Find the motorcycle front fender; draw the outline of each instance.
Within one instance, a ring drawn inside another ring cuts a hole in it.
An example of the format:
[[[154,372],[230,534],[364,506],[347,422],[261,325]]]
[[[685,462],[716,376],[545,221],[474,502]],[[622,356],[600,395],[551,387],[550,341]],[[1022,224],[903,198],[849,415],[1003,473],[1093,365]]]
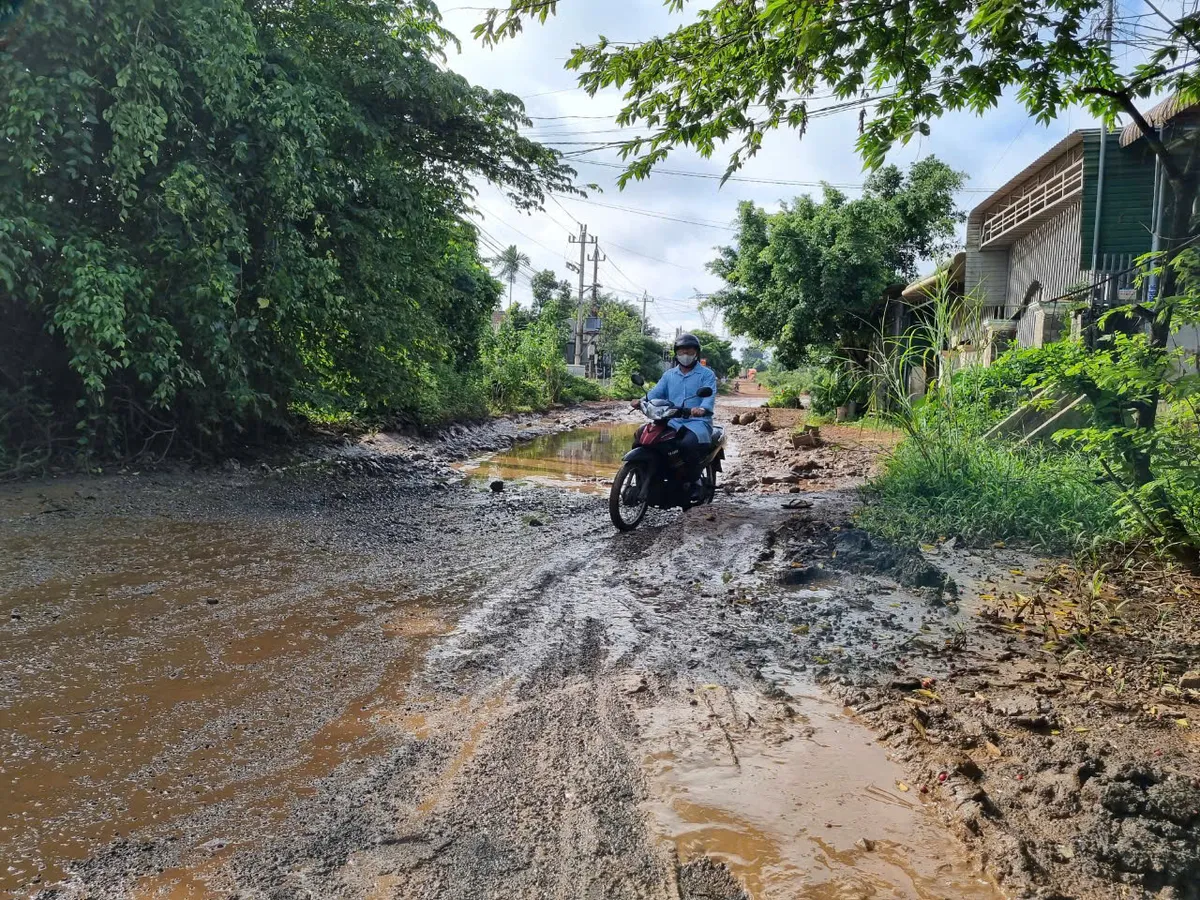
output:
[[[643,446],[632,448],[623,458],[624,463],[639,460],[643,460],[653,463],[658,455],[655,451]]]

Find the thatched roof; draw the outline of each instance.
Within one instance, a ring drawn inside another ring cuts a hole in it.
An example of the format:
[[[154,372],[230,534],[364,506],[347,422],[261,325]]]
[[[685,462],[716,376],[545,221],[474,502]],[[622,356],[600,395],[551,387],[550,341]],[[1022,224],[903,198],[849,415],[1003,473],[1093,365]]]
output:
[[[1168,98],[1155,106],[1143,115],[1148,125],[1156,128],[1189,111],[1200,109],[1200,101],[1183,102],[1177,95]],[[1130,123],[1121,133],[1119,143],[1121,147],[1127,147],[1139,140],[1143,135],[1141,128],[1135,123]]]

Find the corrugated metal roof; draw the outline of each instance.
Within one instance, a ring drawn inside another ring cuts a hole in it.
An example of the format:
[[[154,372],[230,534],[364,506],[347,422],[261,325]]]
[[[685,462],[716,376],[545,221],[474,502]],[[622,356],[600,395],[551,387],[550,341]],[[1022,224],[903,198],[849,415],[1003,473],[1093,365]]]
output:
[[[1069,134],[1028,165],[974,208],[969,215],[969,220],[979,220],[990,206],[1009,195],[1018,186],[1029,179],[1032,175],[1081,143],[1088,129],[1078,129]]]
[[[1147,124],[1155,128],[1186,112],[1200,107],[1200,100],[1185,102],[1177,94],[1159,103],[1144,114]],[[1119,143],[1120,147],[1127,147],[1139,140],[1143,135],[1141,128],[1135,123],[1130,123],[1121,133]]]

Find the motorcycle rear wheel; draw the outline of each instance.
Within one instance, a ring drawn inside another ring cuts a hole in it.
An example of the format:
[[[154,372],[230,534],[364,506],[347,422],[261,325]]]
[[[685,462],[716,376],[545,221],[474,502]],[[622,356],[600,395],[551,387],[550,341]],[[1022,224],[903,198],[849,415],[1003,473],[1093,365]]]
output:
[[[649,505],[649,467],[643,462],[631,461],[623,464],[614,478],[610,492],[609,504],[610,516],[615,527],[622,531],[630,531],[637,527],[644,517]],[[636,497],[635,503],[625,502]]]

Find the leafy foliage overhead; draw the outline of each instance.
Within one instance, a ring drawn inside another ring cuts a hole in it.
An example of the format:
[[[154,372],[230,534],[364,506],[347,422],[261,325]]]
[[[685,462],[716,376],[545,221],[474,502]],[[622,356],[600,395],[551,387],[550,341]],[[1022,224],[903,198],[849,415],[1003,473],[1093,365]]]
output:
[[[38,434],[51,446],[75,435],[82,444],[122,454],[175,438],[210,447],[263,422],[285,422],[290,406],[318,403],[427,422],[465,394],[456,378],[470,367],[500,288],[480,262],[473,229],[464,223],[474,177],[498,184],[518,207],[538,206],[545,190],[571,190],[571,175],[555,153],[519,136],[526,119],[519,99],[473,86],[438,63],[449,39],[426,0],[296,0],[287,4],[230,0],[61,0],[26,5],[0,58],[0,132],[6,136],[0,178],[0,446]]]
[[[722,248],[708,268],[727,283],[710,301],[723,311],[730,330],[776,346],[782,363],[794,366],[813,346],[839,343],[851,347],[878,325],[887,288],[914,279],[921,259],[937,258],[945,252],[961,217],[953,202],[953,193],[963,184],[963,176],[934,157],[926,157],[904,173],[890,165],[869,176],[862,198],[852,200],[827,185],[819,201],[804,195],[772,215],[748,202],[740,205],[736,246]]]
[[[730,172],[760,149],[765,133],[782,126],[804,131],[811,119],[856,109],[860,112],[859,150],[870,165],[878,166],[893,145],[930,132],[930,123],[949,110],[988,111],[1009,90],[1041,122],[1049,122],[1071,103],[1082,103],[1103,116],[1137,112],[1137,99],[1174,91],[1194,97],[1200,90],[1200,67],[1186,65],[1185,57],[1200,45],[1200,12],[1195,11],[1142,39],[1145,53],[1131,56],[1120,42],[1107,48],[1101,22],[1105,0],[1042,0],[1024,3],[1005,0],[841,0],[835,3],[806,0],[769,0],[763,3],[717,0],[667,35],[636,43],[616,42],[602,36],[594,44],[576,47],[567,66],[580,72],[580,84],[591,93],[616,86],[625,92],[618,124],[645,124],[649,132],[623,147],[633,160],[625,177],[642,178],[676,146],[690,146],[707,157],[728,138],[742,138],[730,162]],[[544,0],[513,0],[505,10],[491,10],[474,33],[489,43],[517,34],[524,19],[546,20],[558,4]],[[683,11],[685,0],[667,0],[669,9]]]

